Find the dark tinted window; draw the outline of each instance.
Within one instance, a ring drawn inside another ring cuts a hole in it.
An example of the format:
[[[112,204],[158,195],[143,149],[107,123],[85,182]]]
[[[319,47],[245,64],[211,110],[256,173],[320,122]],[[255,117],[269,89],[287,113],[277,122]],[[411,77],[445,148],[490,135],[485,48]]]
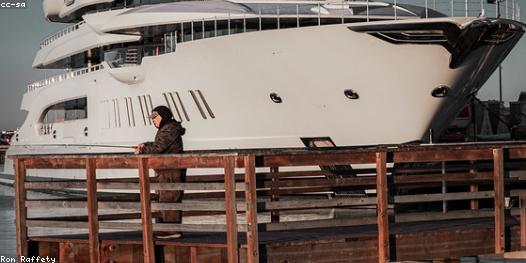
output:
[[[66,121],[83,119],[87,119],[87,98],[83,97],[85,98],[81,98],[58,103],[47,108],[43,113],[42,123],[58,123]]]

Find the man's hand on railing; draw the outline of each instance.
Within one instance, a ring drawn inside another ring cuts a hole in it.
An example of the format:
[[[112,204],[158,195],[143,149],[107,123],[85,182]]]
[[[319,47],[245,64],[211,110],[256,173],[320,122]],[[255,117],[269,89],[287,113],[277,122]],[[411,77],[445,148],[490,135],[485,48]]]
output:
[[[145,145],[143,144],[139,144],[135,149],[134,154],[139,155],[137,154],[141,154],[143,149]]]

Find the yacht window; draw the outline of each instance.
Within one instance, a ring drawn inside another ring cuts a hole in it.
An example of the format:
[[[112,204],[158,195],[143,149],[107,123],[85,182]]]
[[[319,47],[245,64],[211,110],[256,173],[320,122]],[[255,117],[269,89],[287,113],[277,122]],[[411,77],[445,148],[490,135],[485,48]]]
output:
[[[247,18],[246,21],[246,32],[257,31],[259,30],[259,18]]]
[[[205,33],[204,38],[208,38],[216,36],[215,35],[215,23],[212,19],[212,21],[206,21],[204,22],[205,28]]]
[[[146,121],[147,117],[147,115],[145,115],[145,110],[143,104],[143,102],[141,96],[138,96],[138,99],[143,120],[145,126],[147,125]]]
[[[216,28],[217,28],[216,32],[216,36],[221,36],[228,35],[228,21],[226,20],[218,20],[216,24]]]
[[[269,30],[278,29],[277,24],[277,18],[261,18],[261,29],[264,30]]]
[[[230,34],[244,33],[244,20],[242,19],[231,19],[230,22]]]
[[[191,41],[192,39],[193,34],[192,33],[192,24],[191,22],[181,23],[183,35],[183,41]]]
[[[170,92],[168,93],[163,93],[163,96],[166,102],[166,103],[174,115],[174,117],[177,121],[182,122],[181,114],[178,106],[175,100],[174,94],[173,93],[175,92]]]
[[[128,126],[131,127],[135,127],[135,120],[133,106],[132,98],[130,97],[126,97],[125,99],[125,103],[127,111],[127,115]]]
[[[202,39],[203,39],[203,22],[201,21],[197,21],[199,22],[193,22],[193,40]]]
[[[114,99],[112,100],[113,112],[113,127],[117,128],[121,128],[120,108],[118,99]]]
[[[43,112],[42,117],[42,123],[48,124],[51,123],[60,123],[65,121],[69,121],[83,119],[87,119],[87,99],[88,98],[84,97],[55,104],[49,107]]]

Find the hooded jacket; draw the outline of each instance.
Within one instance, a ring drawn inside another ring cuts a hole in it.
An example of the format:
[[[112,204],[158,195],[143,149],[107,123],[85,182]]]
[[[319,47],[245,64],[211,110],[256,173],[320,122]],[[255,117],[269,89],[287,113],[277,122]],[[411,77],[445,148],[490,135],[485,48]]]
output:
[[[158,106],[153,111],[157,112],[162,118],[161,122],[154,141],[145,143],[141,153],[146,154],[178,153],[183,152],[183,144],[182,137],[185,133],[185,128],[182,127],[181,123],[173,119],[173,116],[171,112],[167,107],[163,106]]]

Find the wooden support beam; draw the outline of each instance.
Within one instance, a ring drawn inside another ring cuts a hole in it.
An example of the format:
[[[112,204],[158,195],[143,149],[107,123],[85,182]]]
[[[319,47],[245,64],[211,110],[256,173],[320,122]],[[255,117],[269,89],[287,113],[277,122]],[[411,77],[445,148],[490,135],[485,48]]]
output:
[[[96,165],[96,159],[87,158],[86,161],[87,198],[88,208],[88,214],[89,236],[89,255],[91,263],[96,263],[100,262],[99,233],[98,213],[97,190]]]
[[[522,194],[520,196],[520,244],[521,250],[526,250],[526,195]]]
[[[224,157],[224,179],[226,211],[227,237],[227,247],[228,263],[238,263],[238,240],[237,217],[236,200],[235,177],[235,158],[229,157]]]
[[[16,223],[17,252],[17,255],[19,259],[23,256],[28,256],[28,241],[26,220],[27,216],[27,209],[25,205],[27,194],[24,185],[26,177],[26,167],[23,159],[15,159],[14,162],[15,180],[14,184],[15,188],[15,201]]]
[[[470,169],[469,171],[471,176],[476,176],[477,172],[476,162],[474,161],[470,161]],[[479,201],[477,200],[471,200],[470,203],[470,207],[472,210],[476,210],[479,209]],[[470,184],[470,192],[478,192],[479,190],[479,186],[476,184]]]
[[[144,263],[155,263],[154,245],[153,236],[152,217],[150,199],[149,174],[148,160],[144,158],[139,158],[139,179],[140,185],[141,207],[141,212],[143,241],[143,245]]]
[[[369,164],[375,162],[374,152],[333,152],[325,151],[321,153],[310,153],[306,152],[285,154],[268,155],[264,155],[263,162],[265,167],[301,166],[316,165],[322,166],[327,165],[337,165],[360,164]]]
[[[257,215],[257,206],[256,183],[255,157],[252,155],[244,156],[245,172],[245,193],[246,211],[247,233],[246,231],[247,239],[247,263],[259,263],[259,245]]]
[[[271,166],[270,171],[272,175],[270,187],[271,193],[271,200],[272,202],[279,201],[280,197],[279,196],[279,177],[278,175],[279,171],[279,167],[272,167]],[[276,223],[274,222],[279,222],[280,220],[279,210],[272,210],[271,213],[271,222]]]
[[[394,163],[430,162],[447,161],[477,160],[492,160],[491,150],[490,152],[489,149],[435,149],[431,150],[417,150],[394,152]]]
[[[494,209],[495,231],[495,253],[499,254],[505,252],[505,216],[504,211],[505,207],[504,188],[504,158],[502,149],[493,149],[493,160],[494,182]]]
[[[388,210],[388,186],[387,175],[386,152],[380,152],[376,154],[377,183],[377,214],[378,236],[378,258],[380,263],[389,262],[390,260],[389,233]]]

